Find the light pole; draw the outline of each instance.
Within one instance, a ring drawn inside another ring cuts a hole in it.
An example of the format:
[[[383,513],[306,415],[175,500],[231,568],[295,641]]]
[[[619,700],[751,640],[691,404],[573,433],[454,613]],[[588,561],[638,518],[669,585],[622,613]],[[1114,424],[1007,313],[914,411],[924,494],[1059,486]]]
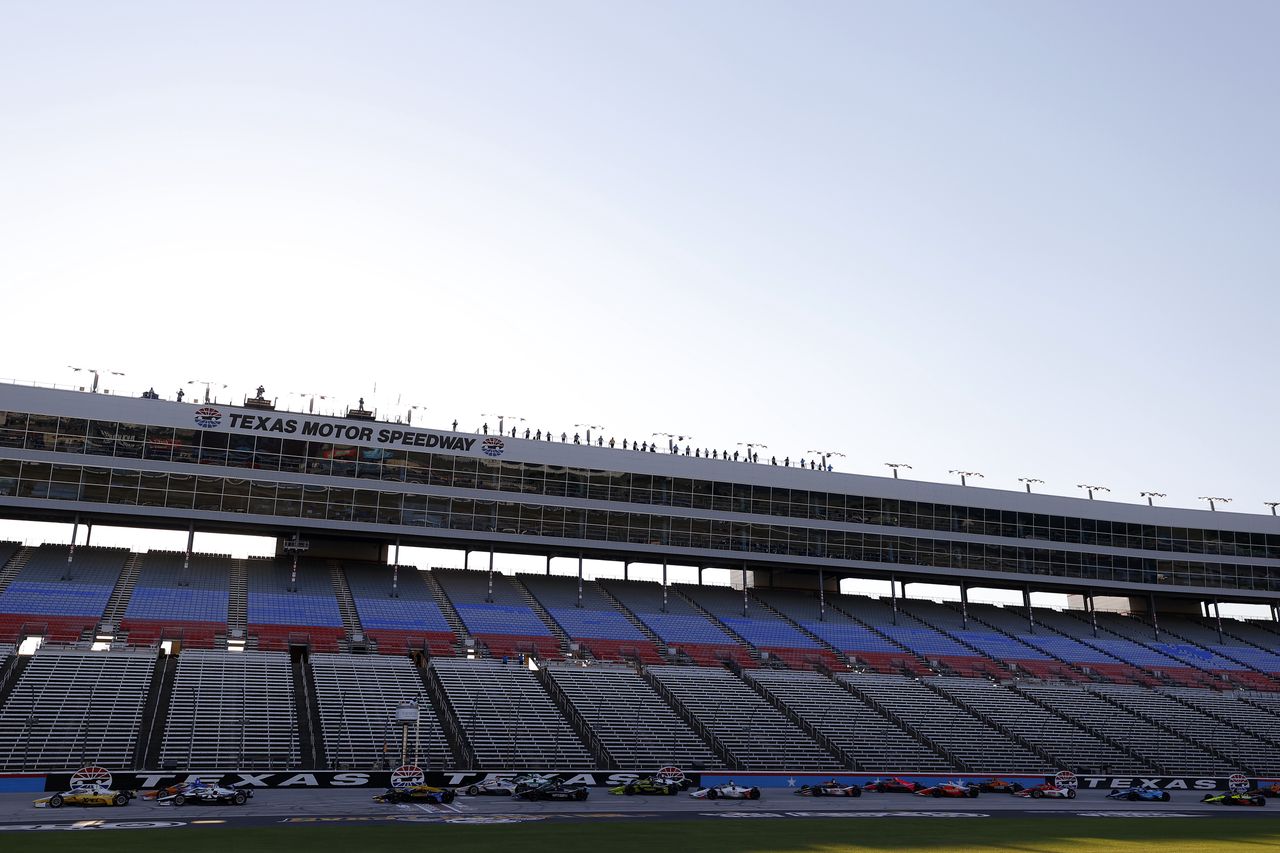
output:
[[[89,393],[96,393],[99,385],[100,375],[104,373],[115,376],[126,376],[123,372],[106,369],[86,367],[82,368],[68,365],[68,368],[75,372],[85,372],[93,374],[93,379]]]
[[[481,417],[488,418],[498,418],[498,432],[501,436],[505,431],[505,419],[511,419],[514,421],[522,421],[526,420],[522,417],[511,415],[484,413]]]
[[[966,471],[954,469],[950,469],[948,473],[958,475],[962,486],[967,486],[967,478],[971,477],[984,478],[982,473],[974,471]]]
[[[1216,511],[1215,503],[1229,503],[1233,499],[1226,497],[1205,496],[1201,496],[1197,499],[1206,500],[1209,504],[1211,511]]]
[[[1280,502],[1272,501],[1264,502],[1264,504],[1270,507],[1272,516],[1277,516],[1277,506],[1280,506]]]
[[[211,388],[215,386],[221,389],[226,389],[228,385],[216,382],[216,380],[202,379],[188,380],[186,384],[191,385],[204,385],[205,389],[203,402],[208,405],[211,400]]]
[[[1145,497],[1149,506],[1154,506],[1153,499],[1156,498],[1164,498],[1168,496],[1164,493],[1161,493],[1153,491],[1140,491],[1140,497]]]
[[[1099,485],[1081,484],[1077,484],[1077,488],[1085,489],[1087,491],[1089,500],[1093,500],[1095,492],[1108,492],[1112,491],[1107,487]]]
[[[909,470],[912,469],[912,465],[905,463],[897,463],[887,462],[883,464],[892,469],[894,479],[899,479],[899,469],[904,468]]]
[[[1036,478],[1021,477],[1017,480],[1024,484],[1027,493],[1032,493],[1032,484],[1044,484],[1043,480]]]
[[[584,430],[586,439],[586,444],[591,445],[591,432],[594,428],[598,432],[604,429],[604,425],[591,424],[587,423],[574,424],[575,428],[580,428]]]
[[[843,458],[847,457],[844,453],[835,451],[813,450],[809,450],[808,453],[816,454],[823,460],[823,471],[828,467],[828,460],[832,457],[839,457]]]
[[[407,408],[406,424],[411,425],[412,423],[413,411],[427,411],[428,407],[417,405],[410,405]]]

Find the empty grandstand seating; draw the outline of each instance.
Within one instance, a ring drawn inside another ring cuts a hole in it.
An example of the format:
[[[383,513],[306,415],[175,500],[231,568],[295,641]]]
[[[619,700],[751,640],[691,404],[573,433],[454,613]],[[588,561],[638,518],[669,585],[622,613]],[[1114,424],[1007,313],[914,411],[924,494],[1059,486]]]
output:
[[[33,552],[23,567],[0,595],[0,641],[14,642],[20,639],[19,633],[38,634],[53,642],[78,642],[85,631],[94,629],[101,618],[129,554],[128,550],[90,547],[77,547],[70,562],[67,557],[73,553],[65,545],[42,545]]]
[[[1256,773],[1272,776],[1280,775],[1280,716],[1257,701],[1258,694],[1238,693],[1223,693],[1212,690],[1188,688],[1163,688],[1161,692],[1173,697],[1222,722],[1219,732],[1206,731],[1205,736],[1210,737],[1213,744],[1232,740],[1232,728],[1241,729],[1269,746],[1265,751],[1253,750],[1249,758]]]
[[[520,591],[506,576],[496,573],[492,574],[492,592],[489,587],[489,575],[485,572],[437,568],[431,571],[470,634],[485,645],[492,657],[517,657],[527,654],[543,657],[559,657],[559,642],[522,596]]]
[[[185,647],[212,648],[217,635],[226,633],[231,563],[230,557],[191,553],[188,566],[183,567],[187,559],[183,553],[152,551],[142,559],[121,627],[127,632],[130,645],[149,645],[163,639],[180,640]]]
[[[116,768],[132,766],[145,701],[156,661],[154,651],[102,652],[46,647],[38,651],[29,661],[0,713],[0,769],[72,770],[90,763]]]
[[[1158,651],[1197,667],[1234,685],[1253,689],[1270,690],[1280,689],[1280,682],[1270,674],[1280,674],[1280,657],[1237,640],[1227,632],[1231,620],[1224,620],[1224,633],[1219,637],[1215,621],[1186,616],[1160,616],[1161,640],[1150,644]]]
[[[658,684],[731,754],[737,766],[745,770],[795,769],[800,768],[815,770],[839,768],[841,763],[793,722],[727,669],[714,667],[656,666],[648,670]]]
[[[293,681],[289,656],[282,652],[185,649],[179,657],[160,754],[162,765],[188,770],[297,766],[299,753]]]
[[[861,695],[883,708],[971,772],[1043,772],[1050,769],[1047,761],[986,722],[963,710],[931,689],[923,681],[905,676],[858,673],[847,673],[837,676]]]
[[[804,633],[776,612],[748,599],[745,615],[743,593],[725,587],[681,586],[679,591],[707,611],[756,649],[791,666],[805,667],[820,664],[829,667],[844,668],[843,662],[827,648]]]
[[[627,667],[612,665],[577,666],[560,664],[547,666],[547,674],[585,721],[620,768],[651,772],[658,767],[667,766],[720,768],[723,764],[711,749],[666,703],[638,673]]]
[[[861,624],[841,610],[833,606],[821,607],[816,597],[805,593],[783,590],[759,589],[754,592],[757,597],[857,663],[871,670],[896,673],[906,671],[926,673],[931,671],[911,653],[879,633]],[[837,596],[827,596],[830,601],[838,600]]]
[[[339,642],[345,635],[341,615],[327,567],[313,561],[299,560],[294,583],[292,561],[284,559],[247,559],[247,620],[250,637],[257,637],[257,648],[261,650],[284,650],[291,644],[309,644],[315,651],[337,651]]]
[[[694,662],[702,665],[713,666],[727,660],[746,666],[755,665],[750,656],[735,639],[727,634],[672,588],[668,589],[664,611],[663,593],[661,585],[653,582],[599,580],[600,585],[629,610],[670,648],[676,648]]]
[[[428,699],[421,676],[408,657],[364,656],[319,653],[311,655],[309,660],[315,684],[326,756],[332,766],[358,769],[391,768],[401,764],[401,730],[394,720],[397,708],[405,699],[418,703],[419,724],[409,729],[409,762],[433,769],[451,768],[456,766],[436,713]]]
[[[1024,696],[986,679],[946,677],[930,679],[932,684],[985,719],[1033,744],[1055,761],[1054,769],[1083,772],[1106,772],[1129,773],[1150,772],[1152,768],[1078,725],[1055,714]]]
[[[915,738],[850,691],[830,679],[815,672],[759,669],[746,674],[839,749],[852,769],[871,771],[917,772],[945,772],[958,769],[952,762]]]
[[[1161,771],[1191,774],[1219,775],[1236,771],[1225,762],[1169,730],[1136,715],[1119,710],[1117,706],[1086,686],[1060,683],[1020,682],[1014,688],[1111,742],[1121,744],[1141,760]],[[1120,685],[1097,685],[1102,688],[1116,686],[1137,691],[1141,687]]]
[[[348,586],[352,594],[365,634],[377,643],[377,650],[383,654],[403,653],[411,649],[428,651],[433,655],[451,655],[455,637],[449,625],[418,570],[412,567],[401,566],[393,589],[393,571],[391,567],[379,564],[347,562],[343,567]]]
[[[614,607],[593,581],[583,581],[580,607],[577,577],[523,575],[520,580],[530,592],[571,639],[588,649],[595,658],[602,660],[636,659],[648,663],[662,663],[661,654],[644,634]]]
[[[594,762],[582,741],[559,711],[533,673],[521,665],[493,660],[433,658],[428,666],[443,690],[448,707],[461,729],[479,767],[488,769],[531,770],[590,767]]]
[[[838,608],[888,638],[894,644],[908,651],[912,658],[918,657],[928,662],[934,668],[966,673],[983,673],[1000,674],[1004,672],[997,663],[965,646],[953,638],[914,617],[904,607],[901,599],[896,614],[890,601],[863,596],[838,596],[832,601]],[[908,670],[921,674],[931,674],[930,668],[910,659]]]

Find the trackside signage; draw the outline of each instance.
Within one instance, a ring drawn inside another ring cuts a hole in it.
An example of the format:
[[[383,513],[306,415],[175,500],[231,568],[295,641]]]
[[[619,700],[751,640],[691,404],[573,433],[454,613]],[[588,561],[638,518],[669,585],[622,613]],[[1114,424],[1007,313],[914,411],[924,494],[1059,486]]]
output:
[[[117,788],[135,790],[160,788],[197,779],[227,787],[272,788],[384,788],[405,784],[405,777],[412,774],[412,784],[423,784],[440,787],[461,787],[489,780],[511,779],[523,773],[509,772],[486,773],[475,772],[423,771],[415,766],[409,774],[402,767],[394,771],[288,771],[282,772],[208,771],[113,773],[113,785]],[[543,772],[556,773],[570,783],[578,783],[593,787],[611,787],[625,784],[647,774],[605,771],[548,771]],[[71,773],[53,773],[44,778],[46,791],[63,791],[74,787]],[[698,774],[685,774],[697,784],[699,780]]]
[[[471,452],[478,442],[477,438],[430,431],[419,431],[397,427],[381,427],[314,419],[238,413],[232,412],[224,418],[221,412],[211,407],[199,409],[194,418],[194,424],[203,429],[221,429],[225,423],[226,430],[239,433],[262,433],[365,443],[398,447],[436,448],[451,451]],[[490,456],[501,456],[506,446],[501,438],[489,437],[484,440],[479,450]]]

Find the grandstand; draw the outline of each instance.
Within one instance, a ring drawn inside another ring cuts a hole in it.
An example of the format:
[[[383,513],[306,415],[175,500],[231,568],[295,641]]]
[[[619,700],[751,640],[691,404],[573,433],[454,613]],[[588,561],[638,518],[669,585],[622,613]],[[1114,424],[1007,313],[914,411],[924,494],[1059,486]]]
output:
[[[0,518],[241,533],[274,538],[277,556],[265,558],[88,546],[0,543],[0,769],[52,771],[95,762],[124,770],[384,769],[407,757],[430,769],[650,771],[665,763],[704,769],[829,772],[1195,774],[1280,774],[1280,631],[1276,621],[1218,618],[1218,603],[1272,604],[1280,597],[1280,534],[1271,518],[1097,502],[547,442],[476,436],[293,413],[291,439],[256,432],[264,407],[191,406],[0,384]],[[400,543],[461,551],[546,557],[546,574],[392,566]],[[664,564],[663,581],[551,576],[551,557]],[[1022,607],[971,603],[967,593],[980,585],[1021,594]],[[957,587],[961,602],[939,603],[905,595],[916,582]],[[420,710],[404,756],[393,715],[408,700]],[[850,581],[891,581],[889,598],[850,594]],[[696,567],[698,583],[666,583],[667,564]],[[710,568],[731,569],[735,588],[701,583]],[[1066,594],[1056,608],[1032,606],[1032,592]],[[1094,611],[1099,596],[1123,612]]]

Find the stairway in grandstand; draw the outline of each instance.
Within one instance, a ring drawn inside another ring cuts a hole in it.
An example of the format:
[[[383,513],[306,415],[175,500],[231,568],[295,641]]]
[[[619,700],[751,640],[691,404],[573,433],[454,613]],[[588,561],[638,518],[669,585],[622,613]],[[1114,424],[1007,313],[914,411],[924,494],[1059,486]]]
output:
[[[458,654],[473,653],[481,656],[485,651],[475,645],[475,639],[471,636],[448,595],[438,582],[436,574],[440,569],[434,568],[427,572],[424,572],[422,576],[447,623],[454,634],[455,640],[455,649]]]
[[[0,542],[0,593],[4,592],[12,580],[20,573],[35,549],[29,546],[21,546],[15,542]]]
[[[519,576],[513,575],[508,579],[519,594],[522,600],[538,617],[546,627],[558,641],[560,654],[565,657],[573,656],[572,641],[571,637],[531,591],[528,586]]]
[[[364,649],[367,645],[367,641],[354,599],[339,561],[331,560],[327,562],[330,580],[337,603],[346,636],[342,643],[347,650]]]
[[[103,631],[113,633],[120,625],[136,584],[143,555],[138,553],[130,553],[109,597],[99,628]]]

